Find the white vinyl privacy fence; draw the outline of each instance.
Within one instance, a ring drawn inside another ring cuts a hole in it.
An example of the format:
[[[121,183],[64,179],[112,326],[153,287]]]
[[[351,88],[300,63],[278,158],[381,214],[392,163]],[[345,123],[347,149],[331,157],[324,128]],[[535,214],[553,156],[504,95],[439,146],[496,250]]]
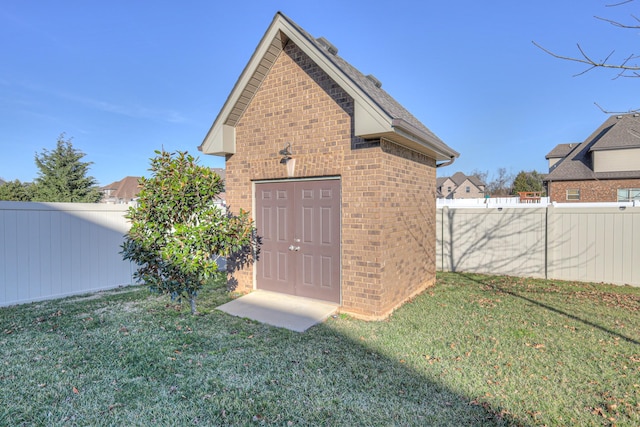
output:
[[[640,207],[556,207],[551,205],[543,208],[503,208],[481,209],[443,207],[437,209],[437,269],[444,271],[474,272],[490,274],[610,283],[624,285],[640,286]]]
[[[11,202],[0,201],[0,306],[35,301],[112,288],[133,283],[132,275],[136,267],[123,259],[119,253],[124,235],[130,227],[124,216],[128,205],[61,203]]]
[[[473,272],[556,279],[601,282],[640,286],[640,207],[627,207],[623,210],[617,207],[549,207],[543,208],[487,208],[483,209],[443,207],[437,209],[437,269],[445,271]],[[124,205],[8,202],[0,201],[0,306],[10,305],[102,290],[132,284],[136,266],[121,259],[120,246],[130,226],[124,216],[128,207]]]

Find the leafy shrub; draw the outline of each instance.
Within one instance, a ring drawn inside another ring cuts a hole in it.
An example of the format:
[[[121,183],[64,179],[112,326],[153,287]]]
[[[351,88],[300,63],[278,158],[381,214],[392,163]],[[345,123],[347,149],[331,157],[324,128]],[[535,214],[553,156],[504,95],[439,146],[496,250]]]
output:
[[[156,157],[151,159],[152,178],[141,178],[139,182],[141,189],[136,207],[130,207],[127,217],[131,222],[131,227],[122,246],[123,259],[134,261],[139,267],[133,277],[149,285],[151,289],[178,299],[184,297],[190,301],[192,314],[196,313],[195,300],[198,292],[218,270],[216,259],[220,257],[236,257],[240,254],[244,254],[243,258],[253,259],[257,251],[254,223],[247,212],[240,210],[239,215],[233,215],[228,209],[217,204],[220,193],[224,191],[224,181],[210,169],[197,164],[198,159],[185,152],[170,153],[156,150]]]

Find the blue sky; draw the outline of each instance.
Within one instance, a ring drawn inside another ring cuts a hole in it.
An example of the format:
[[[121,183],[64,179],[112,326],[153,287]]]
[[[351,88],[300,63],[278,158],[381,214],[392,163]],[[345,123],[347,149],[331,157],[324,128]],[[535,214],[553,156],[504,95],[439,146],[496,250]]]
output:
[[[575,56],[577,42],[596,59],[602,59],[615,49],[614,61],[637,52],[638,30],[622,30],[595,19],[594,15],[632,23],[631,13],[639,14],[640,3],[608,8],[606,0],[538,0],[533,2],[460,0],[454,1],[281,1],[269,0],[247,1],[69,1],[3,0],[0,6],[0,177],[6,180],[32,181],[37,175],[34,153],[54,148],[58,135],[64,132],[93,164],[89,173],[103,186],[129,175],[148,175],[149,160],[155,149],[184,150],[199,155],[203,166],[224,167],[223,158],[201,155],[197,149],[276,12],[280,10],[313,35],[323,36],[338,47],[340,55],[366,74],[374,74],[383,84],[383,88],[462,156],[451,166],[438,171],[442,175],[479,170],[494,173],[500,166],[515,174],[521,170],[548,171],[544,156],[558,143],[582,141],[608,117],[594,103],[616,112],[640,108],[640,79],[616,78],[614,71],[596,70],[575,78],[584,66],[552,58],[531,44],[533,40],[558,53]]]

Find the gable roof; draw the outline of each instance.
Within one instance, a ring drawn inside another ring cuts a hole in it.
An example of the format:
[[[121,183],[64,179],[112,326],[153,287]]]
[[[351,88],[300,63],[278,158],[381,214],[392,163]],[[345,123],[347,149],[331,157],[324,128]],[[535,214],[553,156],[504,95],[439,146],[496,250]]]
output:
[[[449,147],[386,92],[375,78],[366,76],[337,55],[337,49],[322,38],[316,39],[283,14],[278,11],[243,71],[202,143],[198,148],[205,154],[223,155],[235,153],[235,127],[272,66],[287,43],[292,42],[304,52],[347,93],[354,99],[354,135],[364,138],[383,138],[425,154],[439,161],[447,161],[457,158],[460,154]]]
[[[449,177],[440,177],[436,178],[436,185],[439,187],[443,185],[446,180],[451,180],[456,186],[460,186],[467,180],[477,187],[484,187],[485,185],[480,179],[475,176],[468,176],[463,173],[459,171],[453,175]]]
[[[101,190],[115,190],[107,197],[112,198],[126,200],[131,200],[137,196],[140,191],[139,185],[139,181],[140,177],[131,176],[127,176],[121,180],[112,183],[106,186],[101,187]]]
[[[640,148],[640,114],[631,114],[612,116],[599,127],[598,136],[589,151],[597,151],[617,149]]]
[[[611,116],[583,142],[575,146],[563,159],[558,162],[556,167],[545,177],[544,181],[592,180],[599,179],[613,179],[640,178],[640,169],[636,171],[602,172],[594,172],[591,152],[596,151],[635,148],[640,148],[640,115],[636,114]],[[547,156],[554,152],[555,148]]]
[[[436,189],[438,193],[440,190],[448,180],[450,180],[450,178],[448,177],[437,177],[436,180]]]
[[[581,143],[565,143],[563,144],[559,144],[555,147],[545,156],[545,159],[558,158],[564,158]]]

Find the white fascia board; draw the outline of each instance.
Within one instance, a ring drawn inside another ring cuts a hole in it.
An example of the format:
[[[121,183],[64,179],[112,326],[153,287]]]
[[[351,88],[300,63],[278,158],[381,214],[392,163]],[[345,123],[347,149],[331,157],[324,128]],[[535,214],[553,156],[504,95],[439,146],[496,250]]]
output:
[[[236,150],[235,132],[235,128],[232,126],[221,124],[217,126],[214,124],[202,145],[201,146],[201,151],[205,154],[224,156],[227,154],[235,154]]]
[[[278,15],[261,40],[259,44],[236,83],[212,126],[204,141],[199,148],[203,153],[208,154],[222,155],[227,154],[235,154],[235,128],[224,124],[244,90],[250,80],[253,76],[263,57],[271,45],[272,40],[275,38],[281,27],[277,23],[283,19]],[[232,128],[233,132],[228,129],[224,128]]]
[[[433,138],[402,119],[395,119],[392,123],[395,133],[407,139],[412,140],[418,143],[442,157],[437,157],[436,160],[448,160],[454,158],[459,157],[459,153],[449,147],[437,138],[438,137]]]
[[[433,143],[430,143],[421,138],[417,137],[413,134],[404,130],[404,129],[398,127],[394,127],[394,134],[405,140],[408,144],[402,144],[421,152],[426,153],[435,158],[436,161],[446,161],[459,156],[457,152],[446,151],[441,149]]]
[[[392,119],[382,110],[356,85],[335,66],[331,60],[314,45],[282,16],[278,14],[265,34],[230,94],[199,149],[206,154],[222,155],[235,153],[235,128],[224,124],[267,51],[280,30],[346,92],[354,99],[354,129],[357,136],[377,135],[389,132],[393,132]]]

